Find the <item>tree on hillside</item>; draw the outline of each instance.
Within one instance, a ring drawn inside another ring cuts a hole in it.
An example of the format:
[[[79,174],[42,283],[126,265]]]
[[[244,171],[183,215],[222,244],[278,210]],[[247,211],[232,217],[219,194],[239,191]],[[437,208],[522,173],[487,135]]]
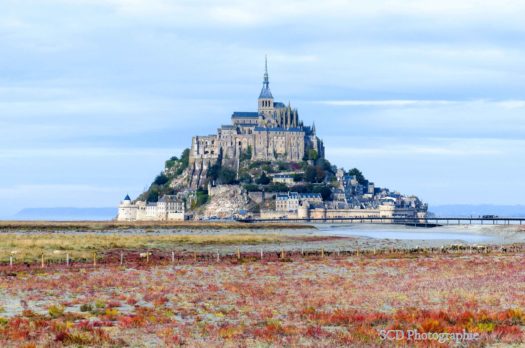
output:
[[[263,171],[261,175],[256,181],[257,184],[264,185],[268,185],[271,181],[271,179],[265,174],[267,173]]]
[[[363,184],[367,181],[366,180],[364,176],[361,171],[356,168],[352,168],[348,173],[349,175],[353,175],[356,176],[357,181],[361,184]]]
[[[165,184],[169,181],[169,178],[163,173],[161,173],[155,178],[154,183],[156,185],[161,186]]]
[[[326,175],[325,171],[322,167],[318,166],[308,166],[305,171],[304,178],[305,181],[311,183],[320,183],[324,181]]]
[[[189,161],[190,149],[186,148],[181,155],[181,156],[180,160],[184,168],[187,168],[189,165]]]
[[[316,161],[318,158],[318,154],[316,150],[314,149],[310,149],[308,152],[308,160],[311,160]]]
[[[222,167],[219,171],[218,178],[218,183],[221,184],[234,184],[236,181],[236,173],[235,171],[231,169],[226,167]]]
[[[157,202],[159,198],[159,194],[158,189],[154,188],[148,191],[146,199],[147,202]]]
[[[323,186],[316,186],[313,188],[313,192],[316,193],[320,193],[322,197],[323,201],[324,199],[325,201],[330,199],[332,194],[332,191],[330,187],[326,185],[321,185]]]
[[[242,151],[240,157],[240,161],[242,162],[247,160],[251,160],[252,156],[252,147],[250,146],[248,146],[246,150],[247,151]]]

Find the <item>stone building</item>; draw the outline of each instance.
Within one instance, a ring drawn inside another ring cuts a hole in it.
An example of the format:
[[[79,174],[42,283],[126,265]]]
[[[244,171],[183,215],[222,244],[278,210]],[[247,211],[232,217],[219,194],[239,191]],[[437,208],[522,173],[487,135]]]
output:
[[[274,174],[276,175],[271,175],[272,179],[272,182],[277,183],[290,184],[294,184],[294,178],[292,175],[286,174]]]
[[[296,212],[300,206],[304,205],[309,206],[311,205],[322,204],[323,202],[322,196],[320,194],[312,193],[308,193],[286,192],[288,193],[278,194],[276,198],[276,211],[287,212]]]
[[[174,221],[185,220],[185,202],[172,195],[164,195],[155,203],[140,201],[132,202],[128,194],[119,206],[117,220],[120,221]]]
[[[266,62],[262,89],[257,100],[258,106],[257,111],[235,111],[231,117],[231,124],[222,126],[218,129],[216,134],[205,136],[193,136],[190,154],[190,164],[191,172],[190,187],[195,188],[203,185],[207,171],[220,157],[224,163],[236,169],[242,154],[250,155],[252,160],[280,160],[296,162],[302,161],[309,153],[313,149],[319,157],[324,157],[324,144],[316,135],[315,125],[306,126],[300,121],[297,109],[283,103],[275,101],[270,90],[268,71]]]

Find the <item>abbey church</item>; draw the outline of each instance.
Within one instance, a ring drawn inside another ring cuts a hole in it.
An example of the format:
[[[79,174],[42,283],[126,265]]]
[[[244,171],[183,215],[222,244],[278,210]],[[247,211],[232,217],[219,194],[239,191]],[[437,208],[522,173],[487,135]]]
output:
[[[293,109],[290,105],[275,101],[270,90],[267,62],[265,60],[265,71],[262,89],[258,98],[258,111],[251,112],[239,111],[233,112],[230,125],[224,125],[218,129],[217,134],[205,136],[193,136],[190,153],[191,181],[190,186],[196,188],[203,184],[208,168],[217,162],[219,158],[225,164],[235,168],[243,154],[251,156],[251,160],[279,160],[297,162],[302,161],[313,149],[318,157],[324,157],[324,146],[322,142],[316,135],[315,125],[306,126],[300,121],[297,109]]]

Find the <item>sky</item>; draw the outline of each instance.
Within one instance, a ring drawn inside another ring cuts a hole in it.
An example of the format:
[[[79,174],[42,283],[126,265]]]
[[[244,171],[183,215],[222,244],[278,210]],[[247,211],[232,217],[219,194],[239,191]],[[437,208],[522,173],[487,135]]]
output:
[[[377,186],[417,195],[428,204],[525,204],[525,20],[525,2],[516,0],[395,0],[251,1],[243,0],[189,1],[149,0],[0,0],[0,217],[7,217],[26,207],[114,207],[128,193],[135,198],[163,168],[164,161],[191,145],[191,136],[213,134],[221,124],[228,124],[232,111],[255,111],[264,71],[264,55],[268,55],[270,86],[275,99],[296,106],[306,125],[315,122],[319,136],[325,141],[327,158],[339,167],[360,169]]]

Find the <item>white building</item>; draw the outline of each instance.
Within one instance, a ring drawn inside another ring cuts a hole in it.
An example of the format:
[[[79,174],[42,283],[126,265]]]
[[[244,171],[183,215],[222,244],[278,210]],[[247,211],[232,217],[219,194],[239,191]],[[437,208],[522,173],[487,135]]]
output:
[[[276,198],[276,211],[284,212],[288,212],[297,211],[299,207],[308,203],[308,205],[315,204],[319,204],[323,202],[321,194],[311,193],[305,193],[290,192],[283,194],[278,194]]]
[[[178,221],[185,220],[185,205],[183,201],[178,199],[173,195],[165,195],[160,198],[158,202],[154,203],[142,201],[137,201],[133,203],[128,194],[119,206],[117,221]]]
[[[294,184],[294,179],[292,175],[286,174],[277,174],[272,176],[272,182],[277,183],[290,184]]]

